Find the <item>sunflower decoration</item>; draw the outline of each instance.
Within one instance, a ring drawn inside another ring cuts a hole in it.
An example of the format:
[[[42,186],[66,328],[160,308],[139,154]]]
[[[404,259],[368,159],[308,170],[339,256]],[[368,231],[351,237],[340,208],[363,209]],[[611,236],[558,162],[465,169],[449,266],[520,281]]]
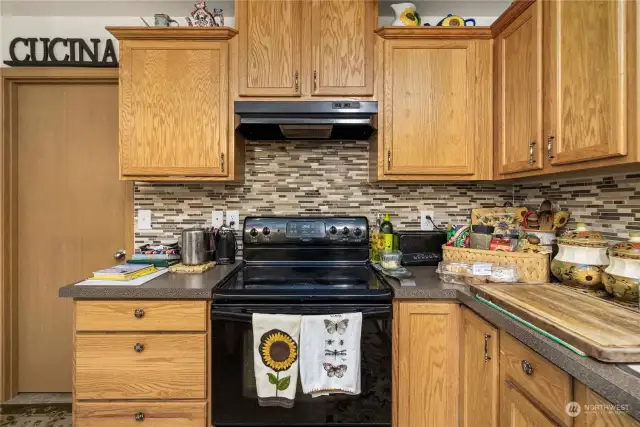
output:
[[[265,366],[274,370],[277,374],[268,373],[269,382],[276,387],[276,397],[279,391],[285,390],[290,386],[291,376],[279,378],[279,373],[290,368],[297,359],[298,355],[297,344],[290,335],[283,331],[277,329],[273,329],[262,335],[258,350]]]
[[[420,26],[421,22],[420,16],[416,10],[412,8],[406,8],[401,14],[400,19],[405,26]]]

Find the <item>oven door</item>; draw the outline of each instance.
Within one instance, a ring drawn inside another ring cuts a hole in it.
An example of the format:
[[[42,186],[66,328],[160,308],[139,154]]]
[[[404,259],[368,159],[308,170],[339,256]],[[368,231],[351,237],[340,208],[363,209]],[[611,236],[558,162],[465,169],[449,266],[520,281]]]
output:
[[[212,358],[212,424],[217,427],[240,426],[264,427],[282,426],[310,427],[315,426],[338,425],[342,427],[357,426],[391,426],[391,328],[392,310],[391,305],[293,305],[277,304],[248,306],[244,305],[218,305],[213,305],[212,312],[211,346]],[[253,364],[253,339],[251,319],[253,312],[308,315],[319,314],[362,312],[363,318],[361,341],[361,394],[356,396],[341,394],[313,398],[309,395],[302,394],[302,386],[298,383],[294,407],[290,409],[278,407],[262,407],[258,405]]]

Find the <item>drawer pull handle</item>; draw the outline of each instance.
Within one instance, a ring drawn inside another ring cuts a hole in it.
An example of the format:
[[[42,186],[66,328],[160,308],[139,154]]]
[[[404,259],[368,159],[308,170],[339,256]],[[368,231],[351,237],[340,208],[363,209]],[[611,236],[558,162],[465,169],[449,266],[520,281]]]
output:
[[[521,365],[522,368],[524,372],[528,375],[532,375],[533,373],[533,366],[526,360],[522,360]]]
[[[136,308],[134,312],[134,316],[139,319],[143,317],[144,317],[145,312],[144,311],[142,308]]]
[[[144,413],[140,412],[137,412],[135,415],[135,420],[138,421],[143,421],[145,420],[145,416]]]
[[[490,355],[488,353],[488,341],[491,337],[491,335],[489,334],[484,334],[484,361],[487,362],[491,360],[492,359]]]
[[[140,343],[136,343],[134,346],[134,351],[138,353],[141,353],[144,349],[144,345]]]

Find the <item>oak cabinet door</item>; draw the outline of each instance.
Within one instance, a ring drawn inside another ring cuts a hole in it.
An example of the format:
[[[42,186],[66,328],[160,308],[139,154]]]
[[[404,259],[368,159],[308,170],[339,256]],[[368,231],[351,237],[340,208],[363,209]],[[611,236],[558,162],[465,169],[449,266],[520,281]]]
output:
[[[196,41],[147,41],[134,40],[120,42],[120,166],[122,176],[186,176],[191,177],[226,176],[228,170],[224,158],[228,144],[227,132],[228,126],[228,48],[226,42]]]
[[[490,47],[486,40],[385,40],[384,55],[384,174],[389,175],[405,175],[422,176],[447,175],[474,176],[476,157],[491,149],[490,133],[483,132],[478,126],[491,122],[491,108],[480,109],[477,103],[485,78],[489,81],[489,67],[483,67],[481,62],[490,63],[490,53],[480,59],[479,50]]]
[[[549,155],[550,165],[560,165],[625,155],[628,147],[627,132],[627,99],[629,88],[627,84],[629,77],[627,66],[628,58],[627,47],[630,42],[627,38],[632,34],[627,27],[627,16],[635,5],[627,0],[586,1],[572,0],[544,2],[546,37],[549,43],[545,47],[545,66],[548,70],[545,86],[547,113],[549,122],[548,129],[551,149]]]
[[[369,0],[313,0],[311,18],[312,33],[311,37],[312,63],[312,95],[361,96],[373,95],[374,53],[374,31],[377,26],[378,15],[376,2]]]
[[[500,427],[561,427],[552,421],[539,409],[520,391],[511,382],[503,381],[501,395],[501,412]]]
[[[496,80],[496,104],[497,126],[496,133],[498,174],[507,174],[542,169],[544,164],[543,157],[544,143],[543,139],[542,60],[542,0],[532,5],[498,35],[495,41]]]
[[[396,304],[394,347],[395,364],[394,379],[394,399],[396,412],[393,424],[397,427],[454,427],[458,426],[459,334],[459,323],[460,309],[457,303],[412,303],[402,302]]]
[[[618,409],[616,405],[601,396],[576,379],[573,380],[574,386],[575,401],[577,404],[574,408],[580,411],[576,414],[574,427],[640,427],[640,421],[635,420],[629,415]]]
[[[462,308],[462,325],[461,370],[460,374],[461,382],[461,427],[498,427],[498,414],[499,404],[498,400],[499,386],[499,334],[497,329],[466,308]]]
[[[271,96],[275,97],[300,96],[301,66],[301,27],[302,13],[301,2],[294,0],[238,0],[236,3],[237,27],[239,31],[238,71],[239,75],[239,95],[244,96]]]

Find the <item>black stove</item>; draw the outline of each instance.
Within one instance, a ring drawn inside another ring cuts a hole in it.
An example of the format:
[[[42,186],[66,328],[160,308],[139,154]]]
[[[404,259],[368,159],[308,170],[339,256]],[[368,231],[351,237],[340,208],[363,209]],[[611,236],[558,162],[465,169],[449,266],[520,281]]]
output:
[[[368,262],[369,248],[368,222],[366,217],[247,217],[243,227],[243,264],[215,289],[211,312],[211,357],[212,395],[211,422],[217,427],[328,427],[391,427],[391,361],[392,291],[387,282]],[[298,384],[294,408],[259,407],[255,390],[254,357],[252,323],[252,313],[315,315],[326,315],[351,312],[362,312],[361,369],[362,392],[358,395],[335,394],[314,398],[302,394],[302,387]]]
[[[369,244],[368,222],[366,217],[247,217],[244,222],[243,233],[244,266],[214,290],[214,300],[216,304],[227,302],[246,302],[257,303],[261,301],[297,302],[312,303],[316,302],[355,303],[375,302],[390,303],[392,299],[392,292],[385,280],[368,262]]]

